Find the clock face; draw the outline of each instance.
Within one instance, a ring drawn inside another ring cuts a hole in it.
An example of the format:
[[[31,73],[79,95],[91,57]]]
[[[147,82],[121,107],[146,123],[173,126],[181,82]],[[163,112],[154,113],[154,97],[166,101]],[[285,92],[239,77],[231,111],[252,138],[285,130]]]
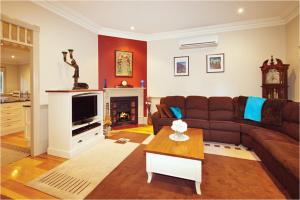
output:
[[[266,77],[266,83],[271,84],[279,84],[280,82],[280,75],[279,71],[278,71],[275,69],[271,69],[267,72]]]
[[[127,81],[125,80],[124,79],[121,83],[122,86],[127,86]]]

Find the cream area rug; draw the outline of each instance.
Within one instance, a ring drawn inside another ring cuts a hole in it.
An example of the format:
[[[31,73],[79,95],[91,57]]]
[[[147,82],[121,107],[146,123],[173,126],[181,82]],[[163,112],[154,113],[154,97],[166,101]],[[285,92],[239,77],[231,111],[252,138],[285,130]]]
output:
[[[0,166],[4,166],[8,164],[12,163],[26,157],[30,155],[31,154],[20,151],[15,150],[7,148],[1,146],[1,155],[0,153],[1,161]]]
[[[61,199],[83,199],[115,168],[132,152],[139,146],[139,144],[130,142],[123,144],[115,143],[115,140],[105,139],[91,149],[63,163],[57,167],[49,171],[45,174],[27,183],[27,185],[41,191]]]

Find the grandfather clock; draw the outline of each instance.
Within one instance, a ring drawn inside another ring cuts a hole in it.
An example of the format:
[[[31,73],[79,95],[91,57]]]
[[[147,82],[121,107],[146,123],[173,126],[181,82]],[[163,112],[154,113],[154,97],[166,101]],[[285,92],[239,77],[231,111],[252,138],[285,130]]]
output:
[[[272,55],[270,60],[266,59],[261,67],[260,66],[262,73],[262,95],[264,98],[277,99],[287,99],[288,97],[288,92],[287,75],[289,64],[283,64],[281,60],[277,58],[276,59],[276,63],[274,63],[274,60]]]

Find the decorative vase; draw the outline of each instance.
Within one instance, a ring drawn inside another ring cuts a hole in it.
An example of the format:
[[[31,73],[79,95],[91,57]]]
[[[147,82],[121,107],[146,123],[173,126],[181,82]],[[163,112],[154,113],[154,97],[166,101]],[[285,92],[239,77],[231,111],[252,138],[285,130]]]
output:
[[[140,87],[143,88],[144,88],[144,80],[141,80],[140,83]]]
[[[107,88],[107,81],[108,80],[104,79],[104,88]]]
[[[174,133],[176,138],[178,138],[178,139],[182,137],[183,135],[183,133],[178,131],[175,131]]]
[[[172,124],[171,128],[174,132],[173,133],[169,135],[169,138],[174,141],[185,141],[189,140],[189,136],[185,135],[184,132],[187,131],[187,123],[179,119],[180,120],[176,120],[172,122]]]

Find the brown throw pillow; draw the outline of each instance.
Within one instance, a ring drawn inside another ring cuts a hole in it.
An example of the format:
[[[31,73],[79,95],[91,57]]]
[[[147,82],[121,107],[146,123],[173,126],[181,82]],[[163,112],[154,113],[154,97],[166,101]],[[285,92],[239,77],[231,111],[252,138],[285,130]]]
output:
[[[288,102],[287,100],[277,99],[267,99],[264,104],[262,110],[262,121],[260,121],[264,124],[269,125],[281,126],[282,124],[282,112],[284,105]]]
[[[162,108],[162,106],[160,105],[156,105],[158,112],[159,113],[161,118],[167,118],[167,116]]]
[[[239,119],[244,119],[244,113],[247,100],[248,97],[244,96],[239,96],[237,99],[237,105],[235,107],[235,113],[234,113],[236,118]]]
[[[162,104],[160,105],[162,109],[167,116],[169,118],[173,118],[173,115],[169,108],[166,104]]]

